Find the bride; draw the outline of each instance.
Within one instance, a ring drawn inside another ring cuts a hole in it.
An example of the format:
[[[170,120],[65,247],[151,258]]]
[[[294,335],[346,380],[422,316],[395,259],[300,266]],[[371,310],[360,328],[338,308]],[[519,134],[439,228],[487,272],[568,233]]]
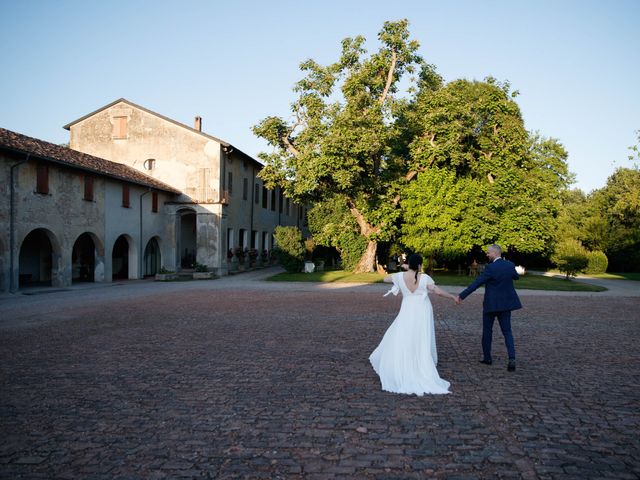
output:
[[[429,291],[456,301],[456,297],[437,287],[430,276],[419,273],[422,269],[422,256],[413,253],[408,259],[408,270],[386,276],[383,281],[394,285],[386,294],[402,292],[403,298],[399,312],[378,346],[368,358],[380,379],[383,390],[396,393],[421,395],[426,394],[448,394],[449,382],[440,378],[436,368],[437,357],[433,311],[428,295]]]

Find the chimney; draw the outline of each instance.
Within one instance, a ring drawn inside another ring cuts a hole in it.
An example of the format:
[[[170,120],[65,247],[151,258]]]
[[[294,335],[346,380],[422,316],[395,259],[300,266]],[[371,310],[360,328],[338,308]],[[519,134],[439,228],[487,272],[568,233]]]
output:
[[[202,119],[200,116],[196,116],[195,119],[195,127],[194,125],[195,130],[202,132]]]

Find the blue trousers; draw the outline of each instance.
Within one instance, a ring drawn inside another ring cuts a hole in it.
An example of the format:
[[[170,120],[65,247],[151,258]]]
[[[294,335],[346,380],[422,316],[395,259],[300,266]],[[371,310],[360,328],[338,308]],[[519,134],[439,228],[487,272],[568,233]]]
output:
[[[497,318],[503,335],[508,354],[508,358],[511,360],[515,360],[515,349],[513,336],[511,328],[511,311],[503,311],[499,312],[483,312],[483,327],[482,342],[483,356],[484,360],[492,360],[491,351],[493,326],[495,318]]]

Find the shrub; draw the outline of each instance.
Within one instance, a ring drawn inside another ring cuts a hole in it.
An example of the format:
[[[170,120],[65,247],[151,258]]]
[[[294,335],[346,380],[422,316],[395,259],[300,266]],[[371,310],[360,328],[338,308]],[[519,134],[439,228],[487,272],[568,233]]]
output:
[[[601,251],[593,251],[587,253],[588,265],[586,269],[586,273],[593,274],[605,273],[607,269],[608,265],[608,259],[605,253]]]
[[[280,264],[285,268],[287,272],[293,273],[298,272],[302,269],[304,259],[305,249],[301,232],[297,227],[291,226],[287,227],[277,226],[274,232],[274,236],[276,244],[273,250]]]
[[[195,271],[198,272],[207,272],[208,270],[208,269],[207,265],[199,263],[196,262],[195,267]]]
[[[570,239],[561,241],[557,246],[554,253],[551,258],[561,272],[565,273],[567,281],[571,276],[575,276],[586,269],[588,265],[587,251],[578,240]]]

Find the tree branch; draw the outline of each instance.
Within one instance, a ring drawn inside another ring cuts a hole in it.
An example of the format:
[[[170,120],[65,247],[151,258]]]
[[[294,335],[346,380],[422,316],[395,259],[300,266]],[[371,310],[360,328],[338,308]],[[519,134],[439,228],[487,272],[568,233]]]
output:
[[[396,50],[392,50],[392,61],[387,76],[386,84],[383,92],[379,100],[379,105],[383,105],[386,99],[387,95],[393,80],[393,75],[395,70],[397,59],[397,55],[395,51]]]
[[[287,151],[289,151],[294,157],[299,158],[301,153],[295,148],[291,142],[290,137],[294,131],[301,123],[299,118],[294,124],[288,133],[284,134],[281,139],[286,147]]]
[[[354,217],[360,228],[362,236],[368,236],[371,234],[380,232],[380,227],[372,227],[370,223],[368,223],[362,214],[355,206],[352,200],[347,200],[348,207],[351,213]]]

